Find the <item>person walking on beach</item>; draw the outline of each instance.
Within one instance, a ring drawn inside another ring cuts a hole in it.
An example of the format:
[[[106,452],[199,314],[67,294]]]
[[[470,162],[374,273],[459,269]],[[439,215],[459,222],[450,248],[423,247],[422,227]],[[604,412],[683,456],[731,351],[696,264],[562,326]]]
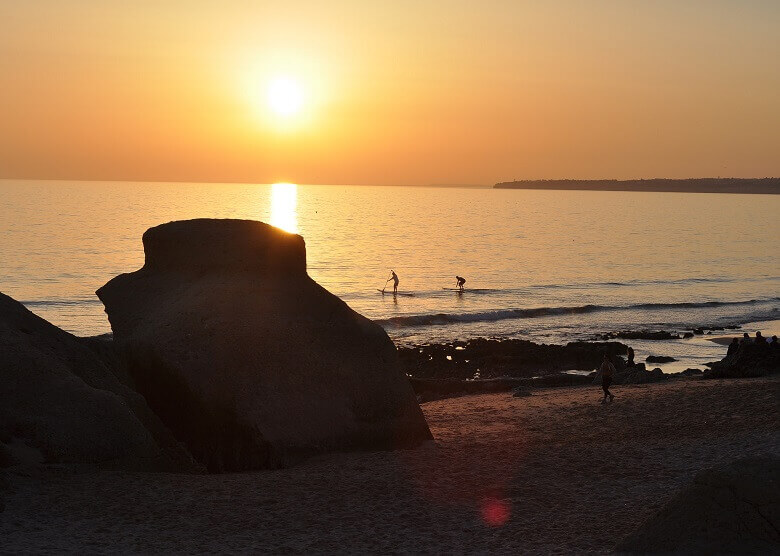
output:
[[[616,370],[610,359],[608,354],[604,352],[604,356],[599,370],[602,372],[602,388],[604,392],[604,397],[601,404],[607,403],[607,398],[611,403],[614,399],[614,395],[608,390],[612,382],[614,374]]]
[[[465,278],[456,275],[456,285],[459,289],[460,291],[464,291],[464,287],[466,280]]]
[[[399,279],[396,273],[391,268],[391,275],[388,281],[392,280],[393,282],[393,293],[396,294],[398,289]]]

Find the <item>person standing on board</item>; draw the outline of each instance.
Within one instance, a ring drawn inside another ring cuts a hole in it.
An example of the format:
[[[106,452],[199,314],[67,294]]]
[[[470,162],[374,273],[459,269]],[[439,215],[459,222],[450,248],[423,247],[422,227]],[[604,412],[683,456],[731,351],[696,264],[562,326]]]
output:
[[[399,279],[397,275],[394,271],[395,270],[391,270],[391,277],[387,280],[393,280],[393,293],[396,295],[399,282]]]
[[[456,284],[460,291],[464,291],[464,287],[466,280],[465,278],[456,275]]]
[[[608,390],[612,382],[614,374],[616,370],[609,358],[608,354],[604,352],[604,356],[599,370],[602,372],[602,388],[604,392],[604,397],[601,404],[607,403],[607,397],[611,403],[614,399],[614,395]]]

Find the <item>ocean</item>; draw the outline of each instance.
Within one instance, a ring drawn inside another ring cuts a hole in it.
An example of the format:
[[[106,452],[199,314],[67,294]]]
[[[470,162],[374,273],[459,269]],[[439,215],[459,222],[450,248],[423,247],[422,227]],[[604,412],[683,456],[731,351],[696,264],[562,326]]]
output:
[[[776,334],[780,317],[780,257],[778,251],[780,196],[764,195],[515,190],[437,187],[101,182],[0,180],[0,291],[23,302],[30,310],[76,335],[95,335],[111,332],[103,308],[93,291],[118,274],[135,270],[143,264],[142,233],[149,227],[173,220],[204,217],[258,219],[300,234],[306,239],[309,275],[359,312],[381,324],[398,344],[414,344],[480,337],[517,338],[556,343],[595,339],[616,331],[658,330],[683,331],[699,327],[745,326]],[[673,371],[721,358],[725,348],[710,339],[739,332],[722,331],[668,342],[630,341],[640,362],[646,354],[675,356],[679,361],[662,368]],[[399,296],[382,295],[391,268],[399,275]],[[455,275],[466,277],[466,292],[455,292]]]

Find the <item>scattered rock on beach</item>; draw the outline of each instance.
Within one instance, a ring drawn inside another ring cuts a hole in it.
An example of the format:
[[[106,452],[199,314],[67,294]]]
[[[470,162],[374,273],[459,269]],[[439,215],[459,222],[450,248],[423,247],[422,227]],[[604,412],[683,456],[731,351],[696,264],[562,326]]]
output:
[[[97,464],[112,468],[154,470],[188,470],[194,465],[148,408],[142,397],[120,382],[106,365],[75,337],[38,317],[10,297],[0,294],[0,424],[0,467],[28,464],[51,463],[74,463]]]
[[[679,339],[680,335],[679,334],[667,331],[623,331],[611,333],[604,335],[603,339],[607,340],[614,339],[654,340],[660,340]]]
[[[604,351],[613,357],[618,365],[625,363],[615,356],[626,353],[627,346],[618,342],[572,342],[565,345],[538,344],[526,340],[514,339],[492,339],[479,338],[468,341],[397,348],[405,372],[417,378],[458,379],[463,380],[473,378],[479,373],[480,378],[497,378],[501,377],[526,378],[572,370],[591,371],[601,363]]]
[[[106,307],[116,342],[137,387],[160,417],[210,471],[232,471],[283,466],[311,453],[341,449],[389,449],[413,446],[432,437],[411,388],[400,369],[396,348],[381,327],[351,310],[346,304],[313,281],[307,274],[304,238],[256,221],[202,219],[167,223],[150,229],[144,234],[145,264],[140,270],[114,278],[96,292]]]
[[[780,460],[775,455],[759,458],[740,459],[730,464],[698,473],[691,485],[681,491],[657,513],[615,547],[616,552],[695,554],[777,553],[780,548]]]
[[[642,384],[661,381],[667,379],[669,375],[665,374],[660,368],[655,368],[650,371],[647,371],[644,364],[637,364],[632,367],[620,367],[616,364],[616,371],[613,375],[613,383],[618,385],[625,384]],[[603,374],[599,371],[594,374],[592,381],[593,384],[601,384]]]
[[[700,369],[696,368],[688,368],[678,374],[680,374],[684,376],[695,376],[702,375],[704,371]]]
[[[649,363],[665,363],[677,361],[674,357],[666,356],[655,356],[651,355],[646,357],[645,361]]]

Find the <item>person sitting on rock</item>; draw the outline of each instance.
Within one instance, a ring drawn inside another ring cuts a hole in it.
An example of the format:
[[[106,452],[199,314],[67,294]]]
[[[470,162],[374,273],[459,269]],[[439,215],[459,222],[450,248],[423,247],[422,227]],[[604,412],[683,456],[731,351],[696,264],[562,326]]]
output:
[[[604,356],[599,370],[602,374],[602,388],[604,392],[604,397],[601,404],[607,403],[607,398],[611,403],[614,399],[614,395],[608,390],[612,382],[614,373],[616,372],[615,366],[611,362],[608,354],[604,352]]]
[[[465,278],[456,275],[456,284],[460,291],[463,291],[466,280]]]
[[[627,349],[627,367],[631,367],[635,366],[634,358],[635,354],[633,348],[629,346]]]
[[[772,348],[777,348],[779,347],[777,335],[773,335],[771,339],[770,346]]]
[[[745,345],[753,343],[752,342],[752,340],[747,332],[745,332],[741,341],[740,342],[741,345]]]
[[[755,344],[758,345],[766,345],[766,340],[762,335],[760,331],[756,332]]]
[[[732,355],[736,353],[738,351],[740,344],[738,339],[737,338],[733,338],[732,342],[729,344],[727,353],[727,357]]]

